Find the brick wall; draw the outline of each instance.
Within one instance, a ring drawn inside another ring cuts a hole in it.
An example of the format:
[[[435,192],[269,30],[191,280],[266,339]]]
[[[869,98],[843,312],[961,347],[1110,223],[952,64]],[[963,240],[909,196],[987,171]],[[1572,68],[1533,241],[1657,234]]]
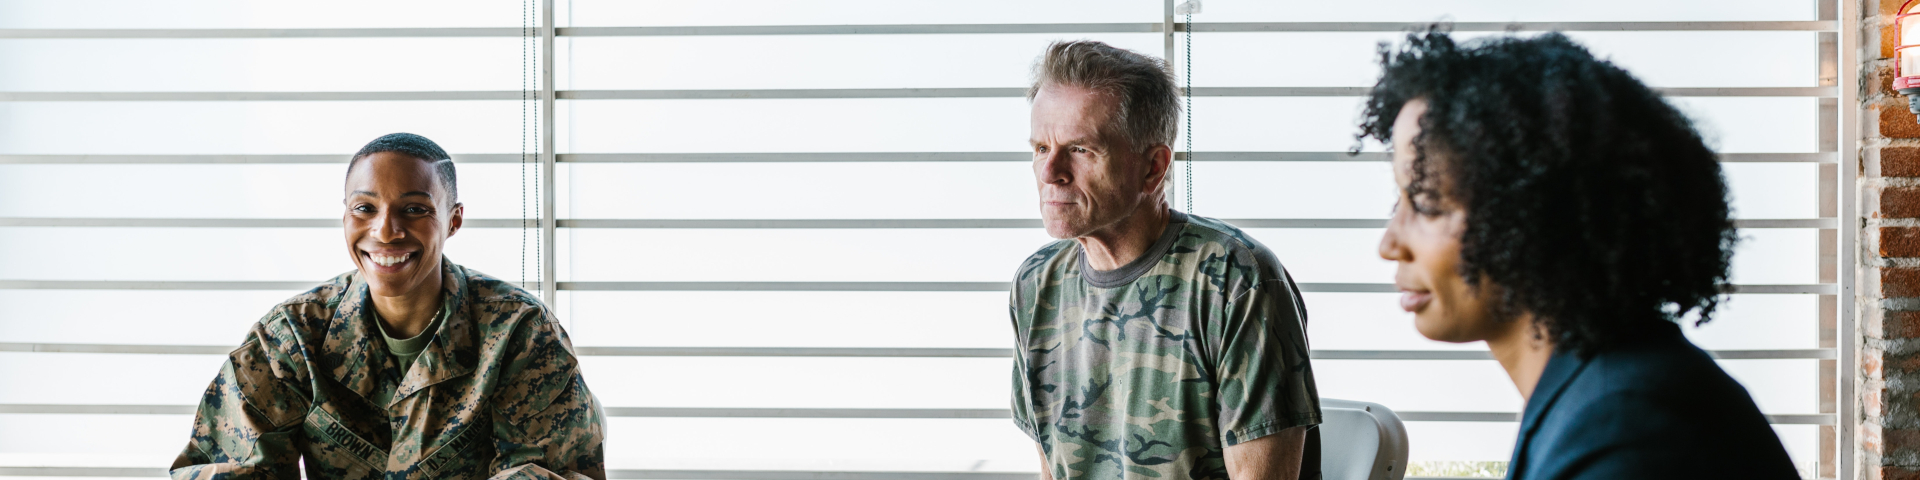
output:
[[[1920,123],[1909,110],[1906,98],[1890,88],[1897,73],[1892,59],[1897,35],[1892,19],[1902,0],[1878,0],[1862,5],[1861,86],[1861,168],[1859,179],[1861,215],[1865,216],[1860,249],[1858,318],[1859,389],[1858,470],[1861,479],[1920,480],[1920,382]]]

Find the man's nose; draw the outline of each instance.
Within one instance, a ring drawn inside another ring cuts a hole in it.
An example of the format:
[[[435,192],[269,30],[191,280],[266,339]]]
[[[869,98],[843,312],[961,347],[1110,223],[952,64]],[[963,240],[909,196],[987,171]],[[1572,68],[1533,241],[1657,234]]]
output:
[[[1057,148],[1040,154],[1041,158],[1037,159],[1039,163],[1037,174],[1042,182],[1048,184],[1064,184],[1071,178],[1069,166],[1070,157]]]

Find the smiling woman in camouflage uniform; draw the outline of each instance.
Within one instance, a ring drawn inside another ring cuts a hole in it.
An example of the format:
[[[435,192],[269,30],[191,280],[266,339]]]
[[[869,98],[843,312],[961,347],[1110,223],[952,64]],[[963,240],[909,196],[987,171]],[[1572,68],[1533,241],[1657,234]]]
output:
[[[437,144],[417,135],[398,133],[377,138],[354,156],[347,177],[344,221],[348,251],[358,268],[277,305],[253,327],[244,343],[232,353],[200,403],[191,441],[171,467],[174,479],[297,479],[302,459],[308,479],[535,478],[604,479],[602,414],[583,381],[569,339],[545,306],[520,288],[449,262],[441,254],[442,245],[463,225],[463,206],[458,202],[452,160]]]

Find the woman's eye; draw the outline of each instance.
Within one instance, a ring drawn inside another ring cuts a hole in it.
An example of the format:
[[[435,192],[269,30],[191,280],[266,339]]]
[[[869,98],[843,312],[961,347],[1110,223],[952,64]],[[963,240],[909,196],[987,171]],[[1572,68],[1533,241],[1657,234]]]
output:
[[[358,205],[354,207],[353,206],[352,211],[358,213],[373,213],[373,208],[368,205]]]
[[[1412,203],[1412,211],[1415,213],[1425,217],[1438,217],[1444,213],[1441,209],[1437,207],[1437,199],[1429,199],[1426,201],[1417,201]]]

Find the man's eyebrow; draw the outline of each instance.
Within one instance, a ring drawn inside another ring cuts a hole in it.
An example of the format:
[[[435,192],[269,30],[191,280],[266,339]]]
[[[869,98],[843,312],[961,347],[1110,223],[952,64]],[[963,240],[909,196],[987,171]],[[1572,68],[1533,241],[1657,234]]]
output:
[[[1068,138],[1052,142],[1045,142],[1035,139],[1030,139],[1029,143],[1033,145],[1038,145],[1044,143],[1054,143],[1066,146],[1091,146],[1099,144],[1099,139],[1091,136],[1082,136],[1078,137]]]

